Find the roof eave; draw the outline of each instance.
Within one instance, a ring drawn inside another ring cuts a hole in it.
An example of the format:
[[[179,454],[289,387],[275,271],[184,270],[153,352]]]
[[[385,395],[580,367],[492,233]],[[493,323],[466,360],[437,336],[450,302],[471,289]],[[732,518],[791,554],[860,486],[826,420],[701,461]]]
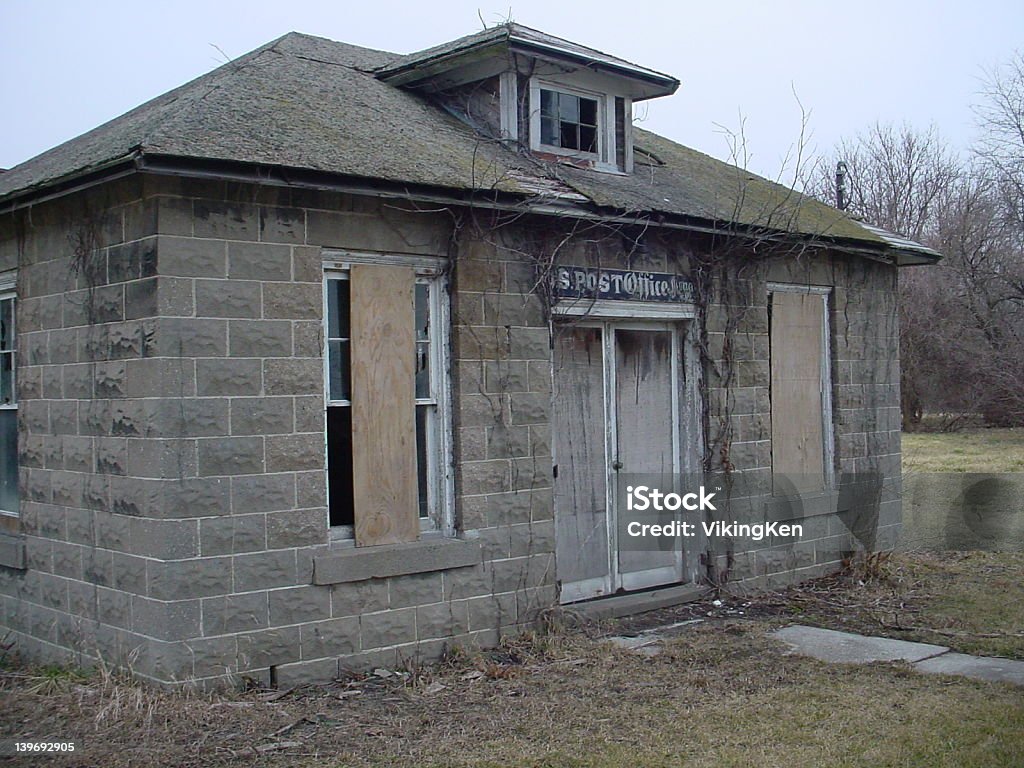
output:
[[[66,175],[31,186],[18,189],[0,198],[0,215],[9,213],[54,199],[134,173],[137,169],[137,162],[142,153],[137,148],[130,152],[100,164],[77,170]]]
[[[605,209],[590,203],[584,204],[555,199],[531,198],[525,194],[496,190],[488,192],[463,188],[441,188],[368,178],[342,176],[336,173],[232,161],[146,153],[136,150],[115,160],[40,186],[20,191],[0,201],[0,215],[74,193],[136,172],[191,178],[214,178],[276,186],[334,191],[454,205],[562,216],[624,224],[634,224],[720,236],[765,239],[775,242],[827,248],[900,266],[934,264],[942,256],[862,241],[843,240],[782,231],[766,234],[762,228],[651,211],[624,211]]]

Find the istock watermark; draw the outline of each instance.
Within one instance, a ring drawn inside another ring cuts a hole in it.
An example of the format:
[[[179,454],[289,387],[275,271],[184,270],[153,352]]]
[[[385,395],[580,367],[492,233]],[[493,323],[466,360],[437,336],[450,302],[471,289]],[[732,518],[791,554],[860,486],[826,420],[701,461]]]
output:
[[[636,486],[628,485],[626,489],[627,511],[676,511],[683,509],[690,511],[717,510],[712,503],[715,493],[708,493],[703,485],[697,491],[680,495],[674,492],[664,493],[656,488],[651,488],[645,485]]]
[[[775,521],[760,523],[727,522],[719,520],[700,520],[699,524],[689,521],[673,519],[663,522],[647,523],[634,519],[626,523],[626,534],[631,537],[694,537],[701,530],[706,537],[748,538],[759,542],[770,537],[803,537],[803,525],[782,523]],[[717,511],[713,501],[717,492],[709,492],[702,484],[697,491],[687,493],[663,492],[645,485],[631,486],[626,486],[626,508],[628,513],[652,511],[656,513],[685,511],[690,512]]]

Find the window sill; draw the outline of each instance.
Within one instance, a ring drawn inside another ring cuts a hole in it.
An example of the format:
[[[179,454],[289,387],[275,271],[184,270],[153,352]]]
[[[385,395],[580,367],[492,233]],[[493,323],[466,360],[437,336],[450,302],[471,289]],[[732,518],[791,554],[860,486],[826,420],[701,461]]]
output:
[[[5,533],[0,532],[0,566],[21,570],[26,569],[25,560],[25,542],[22,536]]]
[[[460,539],[435,538],[405,544],[362,547],[333,548],[326,553],[314,557],[313,583],[320,585],[354,582],[371,579],[439,571],[475,565],[481,563],[481,547],[479,542]]]

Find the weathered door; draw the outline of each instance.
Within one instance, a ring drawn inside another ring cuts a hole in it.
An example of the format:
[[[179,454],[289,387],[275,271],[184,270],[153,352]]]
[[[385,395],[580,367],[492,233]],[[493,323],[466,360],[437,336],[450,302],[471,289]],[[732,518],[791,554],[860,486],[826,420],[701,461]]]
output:
[[[675,330],[670,328],[614,327],[613,408],[614,427],[611,431],[613,439],[612,479],[616,486],[615,498],[620,505],[625,496],[624,483],[648,483],[667,492],[676,488],[665,486],[677,478],[680,471],[678,437],[678,371]],[[640,547],[623,532],[624,510],[616,510],[620,524],[616,526],[617,546],[619,586],[628,591],[680,581],[682,539],[666,541],[672,548],[652,549],[650,541]]]
[[[609,554],[609,508],[604,359],[604,327],[565,327],[557,334],[554,354],[553,419],[555,462],[556,553],[558,577],[562,582],[563,601],[569,602],[610,593],[612,588]]]
[[[553,409],[554,481],[557,571],[563,603],[614,593],[679,582],[684,579],[683,542],[679,539],[663,549],[642,548],[620,536],[619,487],[638,478],[674,478],[683,470],[683,442],[689,439],[680,413],[685,385],[682,362],[682,336],[678,325],[657,323],[594,322],[561,327],[557,330],[554,353]]]

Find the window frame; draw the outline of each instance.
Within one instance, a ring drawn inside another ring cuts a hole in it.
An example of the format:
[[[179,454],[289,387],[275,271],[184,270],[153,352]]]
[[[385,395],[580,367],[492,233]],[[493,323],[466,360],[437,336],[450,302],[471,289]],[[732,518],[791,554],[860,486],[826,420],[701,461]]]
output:
[[[352,265],[406,266],[414,269],[416,284],[428,285],[427,296],[430,328],[428,357],[431,397],[415,398],[415,406],[433,406],[428,412],[429,424],[425,453],[427,457],[428,516],[420,518],[420,540],[454,536],[454,478],[453,474],[450,369],[450,309],[447,260],[443,258],[330,251],[324,250],[323,255],[323,335],[324,414],[324,440],[325,460],[328,455],[327,409],[334,407],[351,407],[351,400],[332,400],[330,386],[329,326],[327,309],[329,280],[346,279]],[[331,541],[346,546],[355,546],[354,525],[331,526],[327,517]],[[328,484],[328,505],[330,500],[329,473],[325,471],[325,479]]]
[[[12,403],[0,403],[0,410],[17,412],[19,407],[17,390],[18,372],[17,317],[16,275],[10,273],[0,276],[0,304],[5,301],[11,301],[11,348],[7,350],[0,350],[0,354],[11,354],[11,389]],[[18,498],[18,509],[10,510],[0,508],[0,516],[16,519],[20,519],[20,489],[16,489]],[[15,415],[15,451],[14,460],[16,477],[19,469],[19,457],[17,447],[17,415]]]
[[[615,131],[614,96],[606,92],[581,88],[576,85],[568,85],[554,80],[535,77],[530,80],[530,101],[529,120],[530,146],[531,150],[592,161],[602,170],[619,170],[615,164]],[[597,143],[597,152],[569,149],[541,142],[541,90],[544,90],[597,101],[596,127]]]

